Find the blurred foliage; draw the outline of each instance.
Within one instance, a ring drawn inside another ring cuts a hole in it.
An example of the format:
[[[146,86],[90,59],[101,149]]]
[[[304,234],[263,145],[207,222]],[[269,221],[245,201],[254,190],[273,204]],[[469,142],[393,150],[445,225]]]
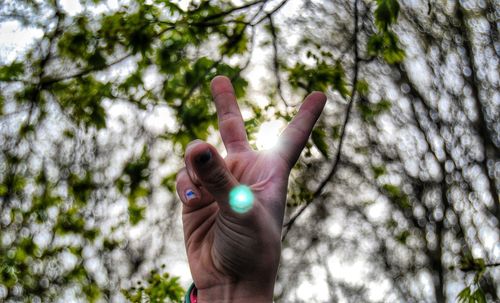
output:
[[[374,12],[376,27],[377,25],[378,32],[370,36],[367,45],[367,53],[371,56],[381,56],[387,63],[392,64],[399,63],[404,59],[405,55],[404,51],[400,48],[397,35],[391,30],[391,25],[397,21],[399,12],[399,4],[397,0],[377,0],[377,7]]]
[[[457,296],[458,302],[461,303],[480,303],[487,302],[485,294],[483,289],[481,288],[480,281],[486,270],[486,261],[482,258],[473,258],[471,254],[466,254],[461,257],[459,268],[463,271],[470,271],[475,272],[472,284],[463,289]]]
[[[489,0],[483,5],[448,3],[409,4],[394,0],[360,1],[303,1],[299,15],[282,15],[289,1],[164,1],[123,1],[114,7],[105,1],[81,0],[81,12],[67,12],[61,2],[21,0],[0,5],[0,23],[16,21],[21,26],[38,29],[42,34],[20,54],[0,67],[0,302],[46,302],[79,300],[97,302],[128,299],[133,302],[177,302],[184,293],[176,277],[152,271],[159,257],[172,254],[170,229],[176,221],[175,196],[175,172],[181,164],[182,151],[195,137],[206,141],[218,126],[209,90],[210,80],[219,73],[230,77],[243,107],[251,113],[245,122],[250,139],[264,120],[270,117],[290,121],[294,113],[284,97],[286,91],[300,100],[307,91],[318,90],[329,93],[329,103],[291,177],[288,202],[290,215],[298,206],[311,205],[308,219],[283,243],[285,251],[275,302],[298,301],[294,289],[311,276],[308,272],[319,264],[328,270],[327,255],[350,251],[349,259],[364,252],[377,277],[367,280],[391,282],[386,301],[446,302],[450,285],[465,285],[456,298],[460,302],[481,302],[498,299],[498,276],[488,270],[495,256],[479,238],[487,230],[498,230],[498,122],[490,91],[499,91],[495,78],[479,68],[498,65],[498,28],[491,19],[499,12]],[[270,102],[262,108],[249,99],[247,73],[251,69],[257,45],[273,67],[265,80],[260,92],[269,95]],[[327,276],[330,300],[336,296],[366,303],[366,290]],[[371,206],[387,202],[380,218],[372,220]],[[489,25],[490,33],[484,33],[473,26],[475,18]],[[350,224],[339,236],[331,222]],[[124,284],[145,279],[139,286],[118,291]],[[487,46],[474,45],[473,41],[490,41]],[[345,114],[344,104],[355,105]],[[410,69],[417,61],[419,73]],[[475,179],[491,186],[479,186]],[[318,250],[322,257],[310,255]],[[131,240],[139,232],[140,239]]]
[[[171,278],[168,273],[161,274],[156,271],[152,271],[146,282],[138,281],[137,285],[127,290],[122,290],[123,293],[128,300],[133,303],[152,302],[158,303],[162,302],[166,303],[171,302],[179,302],[184,298],[185,290],[179,285],[178,278]]]
[[[152,170],[159,159],[151,157],[152,146],[166,141],[183,149],[194,138],[206,139],[216,124],[215,111],[210,102],[209,82],[216,74],[223,74],[232,78],[237,96],[245,95],[247,83],[240,75],[241,66],[228,63],[223,59],[247,53],[249,45],[248,26],[244,13],[234,17],[242,22],[227,23],[223,19],[230,16],[234,5],[227,1],[191,3],[186,9],[171,1],[133,1],[113,9],[103,9],[100,1],[81,1],[83,11],[69,14],[58,1],[19,1],[2,8],[2,22],[21,17],[23,24],[39,28],[44,33],[15,60],[0,66],[2,125],[2,138],[0,187],[1,203],[0,262],[2,266],[0,301],[53,301],[72,297],[64,292],[72,288],[76,296],[91,301],[110,300],[118,292],[114,283],[131,276],[116,277],[110,256],[125,248],[129,264],[140,270],[135,252],[120,233],[145,221],[147,209],[157,188],[152,181]],[[101,136],[115,126],[117,121],[110,122],[110,107],[125,103],[140,111],[147,112],[154,106],[167,106],[172,112],[174,128],[171,132],[154,133],[146,131],[142,124],[132,147],[124,142],[115,144],[101,143]],[[177,280],[166,275],[153,274],[147,288],[134,292],[123,292],[134,302],[144,295],[154,302],[169,298],[177,302],[182,292]],[[100,205],[120,205],[126,200],[126,216],[119,216],[110,228],[104,228],[106,214],[95,210]],[[213,54],[200,54],[193,51],[207,47],[220,50]],[[155,86],[149,85],[147,77],[154,69],[157,73]],[[172,178],[165,177],[163,185],[173,194]],[[122,161],[111,154],[121,150]]]

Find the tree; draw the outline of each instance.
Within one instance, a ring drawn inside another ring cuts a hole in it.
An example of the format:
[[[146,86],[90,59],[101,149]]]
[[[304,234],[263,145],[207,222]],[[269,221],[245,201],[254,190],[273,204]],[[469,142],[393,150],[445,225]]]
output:
[[[121,297],[120,288],[128,289],[147,272],[161,266],[163,257],[174,254],[177,206],[173,185],[185,145],[194,138],[209,139],[216,125],[207,84],[216,73],[231,76],[238,96],[251,113],[246,122],[251,139],[265,118],[289,119],[293,106],[308,90],[324,90],[331,96],[329,105],[290,181],[289,213],[284,230],[283,260],[276,293],[276,302],[302,301],[305,294],[292,291],[310,283],[323,285],[323,292],[315,300],[332,301],[336,298],[363,301],[444,301],[498,299],[498,229],[500,217],[498,169],[499,165],[498,58],[498,28],[493,19],[499,7],[492,2],[404,4],[395,0],[304,2],[260,0],[235,4],[229,1],[198,1],[187,5],[161,0],[148,2],[134,1],[111,7],[97,1],[82,1],[82,11],[72,15],[57,1],[42,2],[22,1],[1,6],[0,22],[13,20],[41,30],[44,34],[12,62],[4,62],[0,68],[0,134],[1,138],[0,231],[0,297],[7,301],[72,299],[83,294],[89,302]],[[132,300],[162,295],[178,301],[180,293],[177,281],[153,272],[147,285],[123,292]],[[261,91],[268,95],[267,106],[260,107],[253,99],[247,83],[255,84],[252,72],[257,51],[266,55],[269,74]],[[354,283],[336,273],[340,260],[347,258],[364,269]],[[286,7],[301,8],[289,14]]]
[[[499,67],[494,35],[475,26],[473,22],[487,22],[491,3],[487,7],[431,4],[399,7],[395,1],[378,1],[375,8],[361,1],[344,5],[311,5],[309,10],[337,16],[334,24],[355,22],[344,31],[336,30],[326,36],[341,35],[336,41],[351,41],[336,54],[351,66],[353,92],[345,111],[347,116],[342,125],[333,127],[327,137],[339,143],[332,161],[307,161],[310,171],[302,174],[302,181],[314,179],[315,172],[330,170],[311,187],[312,197],[293,215],[286,228],[291,229],[306,208],[313,208],[297,232],[303,241],[290,240],[290,262],[300,258],[297,265],[284,267],[284,277],[301,277],[293,273],[308,271],[317,276],[318,266],[324,269],[318,273],[328,282],[331,298],[357,296],[359,301],[368,301],[373,295],[373,287],[369,282],[353,286],[345,283],[345,279],[335,277],[335,261],[324,257],[325,252],[343,257],[358,255],[367,274],[379,286],[385,282],[390,286],[381,301],[454,301],[461,288],[450,285],[464,283],[466,288],[458,294],[460,300],[498,300],[498,275],[486,269],[499,265],[493,242],[498,242],[498,178],[492,165],[498,162],[498,110],[493,102],[497,84],[486,79],[496,73],[479,62],[490,62],[492,69]],[[285,282],[281,297],[289,299],[289,291],[304,280],[297,283]],[[385,50],[394,41],[406,53],[404,61],[398,48]],[[319,45],[325,34],[308,35]],[[328,23],[310,28],[338,28]],[[398,25],[378,19],[395,20],[399,14]],[[366,13],[374,11],[374,21],[366,17]],[[339,230],[350,231],[332,233],[332,223]],[[313,18],[323,23],[326,18]],[[353,101],[358,111],[351,110]],[[302,11],[304,18],[313,19]],[[315,231],[316,237],[306,237]],[[329,121],[343,121],[337,117]],[[386,61],[380,65],[380,56]],[[427,286],[433,290],[422,291]]]

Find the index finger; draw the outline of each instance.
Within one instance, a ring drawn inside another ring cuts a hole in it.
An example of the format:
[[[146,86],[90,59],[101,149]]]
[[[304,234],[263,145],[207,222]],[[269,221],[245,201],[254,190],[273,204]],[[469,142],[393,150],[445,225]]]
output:
[[[309,137],[316,122],[320,116],[323,109],[326,103],[326,96],[320,92],[313,92],[306,97],[297,114],[283,132],[280,137],[280,142],[277,148],[277,151],[280,155],[288,164],[291,169],[293,167],[299,157],[302,150],[306,144]]]
[[[242,116],[237,103],[233,87],[230,80],[224,76],[216,76],[211,83],[211,91],[216,107],[219,125],[219,129],[224,144],[228,153],[240,152],[243,151],[250,150],[250,146],[248,142],[247,136]]]

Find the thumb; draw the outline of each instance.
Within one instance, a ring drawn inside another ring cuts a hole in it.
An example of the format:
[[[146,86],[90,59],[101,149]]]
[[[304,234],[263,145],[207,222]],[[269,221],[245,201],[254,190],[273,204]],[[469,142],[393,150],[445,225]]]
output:
[[[186,151],[186,167],[191,170],[191,173],[194,173],[202,186],[215,198],[220,208],[224,211],[230,211],[229,198],[231,190],[239,184],[236,179],[228,169],[224,160],[213,146],[207,143],[197,140],[195,143],[189,146]]]

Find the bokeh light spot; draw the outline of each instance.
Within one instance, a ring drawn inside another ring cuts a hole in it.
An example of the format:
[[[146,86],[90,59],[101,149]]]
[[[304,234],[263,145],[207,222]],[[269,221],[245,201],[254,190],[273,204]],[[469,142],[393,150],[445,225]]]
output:
[[[230,206],[232,210],[238,213],[246,213],[252,208],[254,199],[253,193],[249,187],[244,185],[238,185],[233,188],[230,192],[229,196],[229,200]]]

